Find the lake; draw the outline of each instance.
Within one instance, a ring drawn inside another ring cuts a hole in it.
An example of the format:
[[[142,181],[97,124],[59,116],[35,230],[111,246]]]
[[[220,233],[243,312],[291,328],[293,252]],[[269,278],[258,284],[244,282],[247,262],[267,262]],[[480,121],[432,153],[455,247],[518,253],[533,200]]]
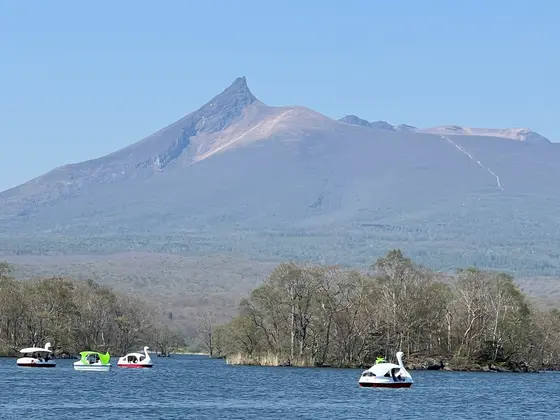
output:
[[[387,419],[512,419],[530,417],[560,418],[560,374],[466,373],[427,371],[411,371],[415,384],[409,389],[361,389],[357,383],[361,370],[349,369],[280,368],[229,366],[222,360],[211,360],[202,356],[176,356],[169,358],[154,358],[154,369],[121,369],[115,367],[117,358],[112,359],[114,367],[110,373],[73,371],[72,360],[57,360],[57,367],[52,369],[28,369],[16,367],[16,359],[0,358],[0,418],[4,420],[42,418],[82,420],[89,419],[225,419],[370,419],[381,416]]]

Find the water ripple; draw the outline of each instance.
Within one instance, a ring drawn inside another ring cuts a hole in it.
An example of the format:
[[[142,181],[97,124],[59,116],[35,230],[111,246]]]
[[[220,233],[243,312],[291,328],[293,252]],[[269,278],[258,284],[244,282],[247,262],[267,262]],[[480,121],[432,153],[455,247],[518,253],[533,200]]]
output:
[[[71,360],[59,360],[56,369],[24,369],[16,367],[14,359],[0,359],[0,411],[2,420],[23,419],[47,416],[61,420],[114,419],[225,419],[312,419],[339,420],[367,418],[449,420],[512,419],[536,416],[550,418],[560,418],[560,404],[553,403],[560,390],[560,373],[537,374],[461,373],[443,372],[412,372],[416,382],[411,389],[360,389],[357,384],[360,370],[239,367],[225,365],[223,361],[193,356],[177,356],[172,358],[157,358],[155,367],[150,370],[132,370],[114,368],[110,373],[73,371]]]

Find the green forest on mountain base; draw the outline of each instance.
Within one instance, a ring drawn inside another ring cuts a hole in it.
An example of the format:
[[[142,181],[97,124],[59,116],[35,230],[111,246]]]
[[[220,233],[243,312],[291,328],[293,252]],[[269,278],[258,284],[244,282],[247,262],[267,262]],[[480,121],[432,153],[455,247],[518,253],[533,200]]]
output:
[[[427,225],[414,229],[390,225],[348,228],[271,230],[264,232],[255,232],[250,230],[218,231],[206,231],[202,229],[196,233],[185,233],[153,235],[112,235],[98,236],[94,231],[86,237],[59,236],[21,238],[0,236],[0,254],[6,258],[11,255],[107,255],[124,252],[150,252],[205,256],[219,254],[240,255],[258,261],[311,261],[323,264],[339,264],[349,268],[370,264],[372,257],[382,256],[387,249],[400,248],[422,265],[438,271],[451,271],[458,267],[476,266],[482,269],[500,270],[516,276],[560,276],[560,247],[553,237],[548,240],[537,231],[532,238],[519,238],[512,242],[516,232],[495,231],[494,226],[482,224],[459,226],[453,231],[445,227],[431,227]]]

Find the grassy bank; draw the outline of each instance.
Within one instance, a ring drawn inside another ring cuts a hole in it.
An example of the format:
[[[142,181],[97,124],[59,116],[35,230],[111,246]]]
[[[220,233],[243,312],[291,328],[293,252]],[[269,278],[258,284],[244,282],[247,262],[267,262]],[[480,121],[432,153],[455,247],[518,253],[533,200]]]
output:
[[[274,367],[283,366],[308,367],[314,366],[311,360],[301,359],[296,359],[291,362],[285,358],[282,358],[272,353],[267,353],[248,356],[241,353],[226,356],[226,363],[232,365],[241,365],[264,366]]]
[[[172,355],[193,355],[206,356],[210,357],[209,353],[204,352],[200,352],[184,350],[185,351],[180,350],[179,351],[175,351],[170,353]]]
[[[427,358],[415,358],[405,364],[406,369],[411,371],[420,370],[434,370],[472,372],[508,372],[531,373],[537,372],[540,370],[559,370],[555,367],[549,367],[545,369],[538,369],[530,366],[524,363],[487,363],[476,361],[470,361],[460,358],[450,358],[452,359],[425,357]],[[361,369],[367,369],[371,365],[356,364],[331,366],[329,365],[318,365],[310,360],[297,360],[292,363],[287,359],[271,353],[248,355],[241,353],[236,353],[226,357],[226,363],[230,365],[260,366],[275,367],[284,367],[288,366],[297,367],[321,367],[325,368],[329,367]]]

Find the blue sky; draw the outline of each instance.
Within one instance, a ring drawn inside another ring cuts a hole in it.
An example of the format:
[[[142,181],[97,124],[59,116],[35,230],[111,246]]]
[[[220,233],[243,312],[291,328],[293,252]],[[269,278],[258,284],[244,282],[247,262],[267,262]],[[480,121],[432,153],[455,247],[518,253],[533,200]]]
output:
[[[0,157],[0,190],[22,183],[57,166],[102,156],[143,138],[199,107],[226,87],[238,76],[246,76],[251,91],[268,105],[304,105],[337,119],[351,113],[363,118],[427,127],[446,123],[478,127],[529,127],[554,141],[560,140],[560,126],[554,123],[559,114],[560,81],[559,25],[560,5],[557,1],[476,0],[464,1],[286,0],[281,2],[209,0],[199,1],[63,1],[41,2],[22,0],[3,3],[0,18]]]

